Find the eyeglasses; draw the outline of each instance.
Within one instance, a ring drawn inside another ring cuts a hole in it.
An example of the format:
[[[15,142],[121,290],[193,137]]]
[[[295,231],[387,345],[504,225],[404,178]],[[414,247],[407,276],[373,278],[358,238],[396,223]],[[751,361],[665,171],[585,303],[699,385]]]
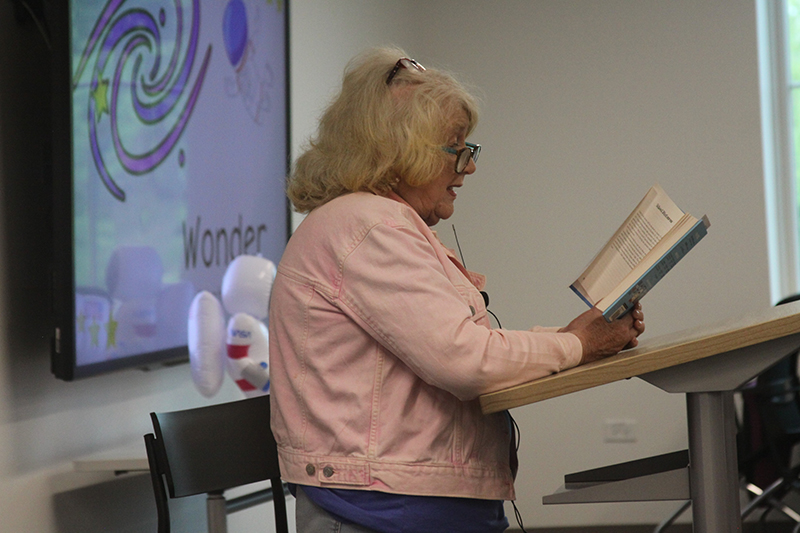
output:
[[[387,77],[386,84],[389,85],[392,81],[398,72],[401,68],[412,69],[412,68],[420,72],[424,72],[426,70],[424,66],[417,62],[416,60],[408,58],[400,58],[396,63],[394,67]]]
[[[481,149],[481,145],[471,143],[467,142],[465,148],[457,149],[449,147],[441,147],[445,152],[457,155],[456,156],[455,167],[455,172],[459,174],[464,172],[469,162],[470,158],[475,162],[477,162]]]

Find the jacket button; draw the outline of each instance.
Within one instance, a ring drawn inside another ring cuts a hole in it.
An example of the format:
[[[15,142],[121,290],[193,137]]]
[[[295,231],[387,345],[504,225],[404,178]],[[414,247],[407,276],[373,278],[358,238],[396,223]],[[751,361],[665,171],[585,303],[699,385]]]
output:
[[[330,466],[325,466],[323,469],[323,475],[328,478],[332,477],[334,473],[334,471],[333,467],[329,465]]]
[[[315,468],[313,464],[307,464],[306,467],[306,471],[309,476],[310,474],[310,476],[315,474]]]
[[[474,306],[471,305],[469,306],[472,316],[475,316],[476,312],[476,310]]]

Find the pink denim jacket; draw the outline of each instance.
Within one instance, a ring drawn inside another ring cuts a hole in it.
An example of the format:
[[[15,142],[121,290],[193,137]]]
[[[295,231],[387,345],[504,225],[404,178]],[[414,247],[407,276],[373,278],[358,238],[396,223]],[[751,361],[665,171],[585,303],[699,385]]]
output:
[[[353,193],[335,199],[312,211],[290,239],[278,269],[272,292],[269,323],[272,427],[278,443],[282,477],[288,482],[322,487],[373,490],[404,494],[514,500],[513,478],[509,467],[509,424],[504,414],[482,415],[477,398],[480,394],[515,385],[577,365],[583,352],[577,336],[541,327],[528,332],[491,329],[484,302],[475,283],[482,285],[482,277],[466,271],[413,210],[398,197],[392,199],[367,193]]]

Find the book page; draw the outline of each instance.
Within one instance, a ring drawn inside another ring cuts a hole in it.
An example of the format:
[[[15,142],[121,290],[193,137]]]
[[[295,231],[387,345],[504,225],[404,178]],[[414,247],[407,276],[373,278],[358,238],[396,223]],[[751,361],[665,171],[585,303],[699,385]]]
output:
[[[575,283],[576,287],[591,304],[595,304],[618,285],[622,280],[681,218],[683,212],[669,197],[660,186],[656,185],[648,191],[643,199]]]
[[[628,272],[617,286],[597,303],[597,307],[604,312],[615,300],[621,296],[663,257],[683,237],[687,234],[699,220],[690,214],[684,214],[677,222],[667,233],[635,267]],[[672,264],[678,260],[674,259]]]

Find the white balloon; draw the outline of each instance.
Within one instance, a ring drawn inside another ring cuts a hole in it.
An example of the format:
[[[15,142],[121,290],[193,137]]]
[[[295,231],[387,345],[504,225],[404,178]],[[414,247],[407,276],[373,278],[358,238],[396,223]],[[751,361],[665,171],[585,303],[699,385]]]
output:
[[[216,394],[220,388],[224,377],[225,343],[225,313],[218,299],[208,291],[201,291],[194,298],[190,306],[188,322],[188,343],[190,358],[191,374],[196,387],[205,397],[210,397]]]
[[[246,396],[253,396],[268,393],[269,389],[269,374],[268,365],[269,354],[268,331],[263,322],[245,313],[237,313],[228,321],[227,336],[227,368],[229,374]]]
[[[273,262],[262,257],[244,255],[240,255],[231,262],[226,271],[222,281],[222,300],[227,311],[232,314],[243,313],[251,315],[259,320],[267,319],[271,289],[276,273],[276,268]]]
[[[234,259],[227,268],[222,281],[222,305],[212,294],[205,291],[198,293],[192,303],[188,324],[189,347],[193,381],[202,394],[209,397],[215,394],[221,386],[226,367],[230,376],[246,396],[253,396],[269,393],[268,344],[268,329],[262,320],[267,319],[271,289],[276,273],[275,263],[262,257],[242,255]],[[225,323],[226,311],[232,315],[226,330]]]

